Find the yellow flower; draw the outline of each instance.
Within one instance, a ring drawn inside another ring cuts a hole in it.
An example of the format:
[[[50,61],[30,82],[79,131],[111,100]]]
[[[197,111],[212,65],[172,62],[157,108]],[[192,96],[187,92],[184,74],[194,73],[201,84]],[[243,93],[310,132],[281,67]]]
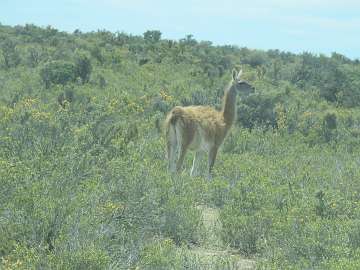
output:
[[[117,99],[113,99],[111,100],[109,105],[112,107],[116,107],[118,104],[118,100]]]
[[[160,93],[161,98],[166,101],[170,101],[174,98],[172,96],[167,94],[164,90],[161,90]]]
[[[50,113],[43,112],[37,111],[33,111],[32,113],[32,117],[36,120],[49,120],[50,118]]]
[[[306,117],[310,117],[312,114],[312,112],[309,112],[307,111],[303,113],[303,116]]]
[[[169,246],[173,245],[173,240],[169,238],[167,238],[164,240],[164,244],[167,246]]]
[[[78,128],[74,128],[73,130],[75,137],[79,138],[80,137],[85,135],[87,131],[89,126],[87,125],[83,125],[85,126],[82,126]]]
[[[19,103],[22,104],[24,105],[24,107],[28,108],[32,107],[36,102],[37,104],[37,99],[33,98],[27,98],[25,99],[21,102]]]
[[[104,211],[109,214],[114,213],[118,211],[120,211],[124,209],[125,208],[124,205],[120,204],[121,203],[107,202],[103,207]]]

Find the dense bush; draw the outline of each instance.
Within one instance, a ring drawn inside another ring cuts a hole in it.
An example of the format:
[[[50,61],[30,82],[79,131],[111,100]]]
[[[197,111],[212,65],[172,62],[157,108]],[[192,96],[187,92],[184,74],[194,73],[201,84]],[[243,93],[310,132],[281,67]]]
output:
[[[55,61],[52,61],[47,63],[41,68],[40,73],[41,78],[44,83],[46,88],[50,88],[51,84],[59,84],[64,85],[69,82],[74,82],[76,78],[77,73],[76,72],[76,67],[73,63],[65,61],[59,60]]]
[[[76,76],[80,77],[83,83],[87,83],[89,81],[91,72],[92,71],[92,67],[89,54],[88,53],[84,51],[79,50],[75,52],[75,72]]]

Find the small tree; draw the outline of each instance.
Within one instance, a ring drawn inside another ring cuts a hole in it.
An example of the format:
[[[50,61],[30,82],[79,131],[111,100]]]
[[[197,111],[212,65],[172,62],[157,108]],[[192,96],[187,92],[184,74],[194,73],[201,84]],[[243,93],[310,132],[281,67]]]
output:
[[[92,67],[89,53],[83,50],[76,50],[75,55],[75,60],[76,76],[81,78],[82,82],[82,83],[86,83],[89,81],[90,75],[92,71]]]
[[[241,58],[241,62],[244,64],[247,64],[254,68],[258,66],[264,65],[267,61],[267,56],[264,52],[258,51],[250,51],[242,60]]]
[[[1,43],[0,46],[4,61],[5,68],[15,67],[21,62],[20,57],[17,51],[16,50],[16,45],[17,45],[13,40],[5,38],[4,42]]]
[[[40,75],[42,80],[45,84],[45,87],[48,88],[53,84],[60,84],[64,85],[69,82],[75,81],[76,77],[77,79],[76,72],[76,68],[74,64],[70,62],[58,60],[59,61],[52,61],[48,62],[45,64],[43,66],[40,70]]]
[[[335,113],[329,112],[327,113],[326,113],[323,119],[323,123],[322,128],[323,136],[326,142],[328,142],[334,137],[336,129],[337,129],[337,118]]]
[[[43,55],[42,50],[40,46],[29,46],[27,49],[26,54],[27,52],[27,62],[30,67],[34,67],[38,65],[41,61],[43,57]]]
[[[147,31],[142,35],[144,35],[144,39],[149,42],[154,43],[158,42],[159,40],[160,42],[161,36],[161,32],[157,30],[152,30],[150,31],[151,30]]]

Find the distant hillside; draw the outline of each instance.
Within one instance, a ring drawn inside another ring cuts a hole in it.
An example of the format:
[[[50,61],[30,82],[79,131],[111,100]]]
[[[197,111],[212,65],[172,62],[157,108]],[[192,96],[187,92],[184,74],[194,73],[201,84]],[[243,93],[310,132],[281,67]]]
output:
[[[300,114],[308,110],[315,111],[327,108],[356,108],[360,103],[360,65],[359,60],[352,61],[345,56],[335,53],[330,57],[305,53],[299,55],[275,50],[263,51],[233,46],[214,46],[209,42],[198,42],[190,35],[178,41],[161,39],[161,31],[148,31],[142,36],[134,36],[123,33],[113,33],[103,30],[87,33],[76,31],[72,34],[61,32],[51,27],[43,28],[32,25],[11,27],[0,25],[0,67],[4,72],[27,73],[36,74],[37,84],[41,87],[50,88],[54,85],[63,85],[72,88],[71,83],[78,81],[83,85],[89,84],[100,88],[115,87],[126,91],[135,98],[145,95],[154,97],[162,91],[174,97],[171,104],[218,104],[230,70],[236,66],[242,66],[246,72],[247,79],[251,80],[258,88],[258,93],[247,100],[243,100],[239,108],[239,121],[246,127],[257,125],[267,125],[276,126],[275,107],[277,103],[283,104],[285,110]],[[2,91],[6,88],[3,98],[8,99],[16,91],[7,85]],[[155,109],[164,112],[170,107],[155,102]],[[2,84],[10,83],[4,77]]]

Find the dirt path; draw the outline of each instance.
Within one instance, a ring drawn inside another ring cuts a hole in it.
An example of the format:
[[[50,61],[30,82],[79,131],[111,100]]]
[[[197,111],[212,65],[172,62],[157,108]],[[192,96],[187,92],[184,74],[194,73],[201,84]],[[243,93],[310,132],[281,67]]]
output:
[[[195,254],[210,266],[214,261],[226,261],[229,269],[240,270],[248,270],[255,269],[255,261],[253,260],[244,258],[235,251],[228,247],[224,247],[224,246],[221,240],[219,232],[221,228],[221,225],[219,221],[219,210],[215,208],[210,208],[206,206],[198,206],[202,213],[205,230],[205,239],[204,243],[200,246],[193,248],[192,251]]]

